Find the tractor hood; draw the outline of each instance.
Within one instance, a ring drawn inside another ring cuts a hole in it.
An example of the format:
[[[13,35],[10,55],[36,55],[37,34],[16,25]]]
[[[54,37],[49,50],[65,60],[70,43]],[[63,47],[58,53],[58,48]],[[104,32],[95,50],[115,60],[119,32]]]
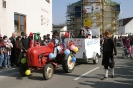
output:
[[[47,56],[54,51],[52,50],[54,49],[49,48],[51,47],[45,46],[35,46],[37,47],[32,47],[29,49],[28,49],[27,53],[26,57],[27,55],[26,59],[27,57],[27,62],[28,66],[38,66],[39,62],[39,55],[41,54],[45,54]]]

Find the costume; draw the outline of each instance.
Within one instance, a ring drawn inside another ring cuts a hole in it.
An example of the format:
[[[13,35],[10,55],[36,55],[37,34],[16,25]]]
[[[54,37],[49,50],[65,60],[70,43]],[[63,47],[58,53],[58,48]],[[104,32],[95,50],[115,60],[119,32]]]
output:
[[[86,28],[83,28],[86,38],[90,37],[88,38],[91,39],[92,39],[92,32],[89,27],[84,27]]]
[[[60,45],[62,42],[61,43],[61,39],[62,38],[58,37],[58,32],[54,32],[54,36],[57,36],[53,38],[52,41],[54,44],[55,45],[54,50],[54,57],[56,58],[58,51],[59,53],[62,49],[60,46]]]

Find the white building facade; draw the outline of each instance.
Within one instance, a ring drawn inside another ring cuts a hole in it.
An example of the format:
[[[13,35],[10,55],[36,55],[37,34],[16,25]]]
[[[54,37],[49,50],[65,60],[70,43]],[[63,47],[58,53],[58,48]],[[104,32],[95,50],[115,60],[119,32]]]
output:
[[[127,19],[123,19],[123,25],[119,26],[118,34],[128,34],[132,33],[133,35],[133,18],[125,18]]]
[[[16,32],[20,34],[21,32],[25,32],[27,34],[31,33],[29,32],[37,33],[35,32],[40,32],[41,34],[41,36],[48,34],[51,34],[52,28],[52,0],[1,0],[0,3],[0,33],[3,35],[7,35],[9,37],[11,36],[13,32]]]

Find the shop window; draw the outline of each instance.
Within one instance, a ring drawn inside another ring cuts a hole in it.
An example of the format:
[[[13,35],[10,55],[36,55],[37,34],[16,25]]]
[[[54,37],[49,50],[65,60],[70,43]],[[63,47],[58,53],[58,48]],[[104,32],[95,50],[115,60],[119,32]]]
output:
[[[14,16],[14,31],[19,33],[23,32],[26,33],[26,15],[15,13]]]

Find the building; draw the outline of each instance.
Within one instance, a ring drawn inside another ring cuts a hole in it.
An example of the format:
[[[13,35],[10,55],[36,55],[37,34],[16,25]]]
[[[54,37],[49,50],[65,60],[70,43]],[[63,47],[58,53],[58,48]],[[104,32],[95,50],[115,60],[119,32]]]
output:
[[[9,38],[13,32],[17,32],[19,35],[22,32],[26,32],[24,33],[29,34],[31,32],[40,32],[42,37],[45,34],[51,34],[52,28],[52,0],[1,0],[0,3],[0,33],[3,35],[7,35]]]
[[[132,33],[133,35],[133,17],[128,17],[130,18],[119,19],[119,25],[118,34],[128,34]]]
[[[53,31],[59,31],[60,33],[60,37],[63,33],[64,35],[67,30],[67,26],[65,25],[53,25]]]
[[[89,27],[93,28],[97,27],[100,28],[101,32],[102,33],[106,31],[104,30],[107,30],[113,33],[118,29],[118,25],[117,22],[116,22],[119,16],[120,10],[121,12],[120,8],[120,4],[112,1],[110,0],[80,0],[80,1],[73,3],[67,6],[67,22],[68,30],[75,30],[75,34],[77,35],[80,29],[85,26],[91,26]]]

